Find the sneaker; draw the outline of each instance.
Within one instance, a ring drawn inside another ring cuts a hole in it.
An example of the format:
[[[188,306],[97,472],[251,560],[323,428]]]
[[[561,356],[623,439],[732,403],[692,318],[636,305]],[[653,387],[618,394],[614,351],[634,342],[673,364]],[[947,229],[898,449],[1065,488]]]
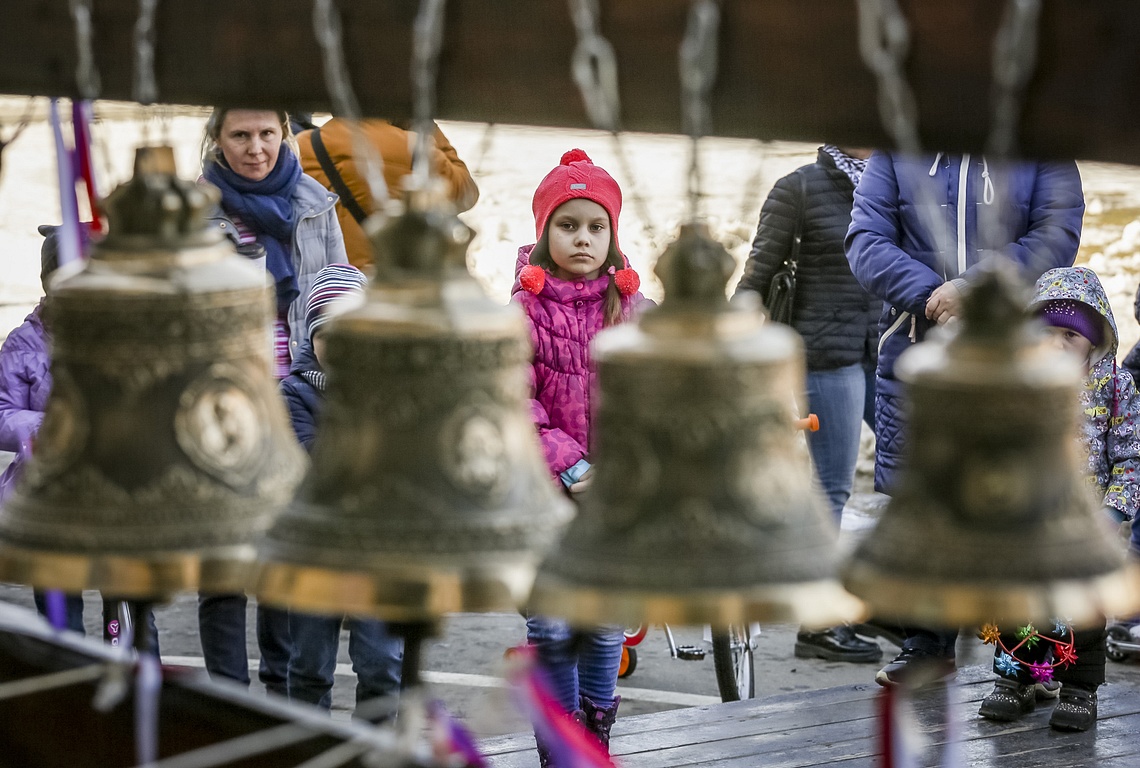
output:
[[[1035,693],[1035,697],[1038,702],[1049,700],[1054,700],[1058,698],[1061,690],[1061,683],[1055,679],[1043,682],[1039,682],[1034,685]]]
[[[1058,701],[1049,720],[1049,726],[1055,730],[1084,732],[1094,725],[1097,719],[1097,695],[1095,691],[1075,687],[1070,684],[1062,687]]]
[[[945,657],[914,649],[904,647],[894,660],[879,670],[875,679],[878,684],[885,686],[889,685],[906,684],[916,688],[948,680],[956,674],[955,657]]]
[[[882,650],[877,644],[858,637],[850,626],[844,625],[839,626],[816,632],[801,631],[797,634],[794,655],[799,658],[819,658],[831,661],[860,663],[877,661],[881,658]]]
[[[992,692],[983,699],[978,713],[986,719],[1005,722],[1015,721],[1025,714],[1034,711],[1036,704],[1035,684],[1019,684],[1015,679],[998,678]]]
[[[859,635],[870,638],[881,638],[901,648],[906,639],[906,635],[902,627],[888,622],[871,618],[865,622],[853,625],[854,632]]]

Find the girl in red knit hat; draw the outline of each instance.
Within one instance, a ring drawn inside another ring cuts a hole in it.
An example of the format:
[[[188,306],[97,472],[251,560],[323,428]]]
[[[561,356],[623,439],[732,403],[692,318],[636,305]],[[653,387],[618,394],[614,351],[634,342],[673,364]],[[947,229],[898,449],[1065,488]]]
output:
[[[596,374],[588,352],[591,340],[601,329],[626,320],[645,299],[639,291],[639,280],[619,248],[618,225],[622,196],[617,182],[578,148],[564,154],[560,163],[539,184],[533,199],[537,243],[519,248],[513,300],[522,306],[527,316],[534,349],[532,411],[546,458],[555,482],[573,498],[589,486],[592,473],[589,458],[592,395],[596,392]],[[563,620],[531,615],[527,618],[528,638],[560,704],[607,747],[620,698],[615,695],[623,636],[621,628],[604,628],[575,633]],[[538,746],[542,766],[551,765],[551,754],[540,741]]]

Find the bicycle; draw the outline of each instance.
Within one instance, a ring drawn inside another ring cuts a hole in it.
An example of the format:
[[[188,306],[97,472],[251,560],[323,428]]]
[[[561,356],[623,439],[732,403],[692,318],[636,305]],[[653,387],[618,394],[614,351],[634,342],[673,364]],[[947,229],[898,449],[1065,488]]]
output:
[[[760,625],[753,623],[748,625],[733,625],[715,630],[707,624],[704,629],[704,641],[711,648],[718,690],[723,703],[755,697],[755,678],[754,655],[756,639],[760,633]],[[645,638],[649,628],[643,625],[625,632],[619,678],[625,678],[633,674],[637,666],[637,655],[636,648]],[[678,645],[668,624],[662,624],[671,658],[686,661],[702,661],[708,653],[705,647],[693,645]]]

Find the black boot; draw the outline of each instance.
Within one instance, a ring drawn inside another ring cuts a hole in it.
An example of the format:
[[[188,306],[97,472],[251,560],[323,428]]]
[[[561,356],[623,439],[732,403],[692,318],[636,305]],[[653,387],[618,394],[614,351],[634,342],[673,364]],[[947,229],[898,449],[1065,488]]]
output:
[[[876,643],[865,640],[857,636],[851,627],[844,624],[824,630],[813,632],[801,631],[797,634],[794,655],[799,658],[821,658],[829,661],[852,662],[877,662],[882,654],[882,650]]]
[[[990,720],[1008,722],[1015,721],[1025,714],[1033,711],[1036,704],[1036,693],[1034,684],[1020,684],[1016,679],[998,678],[992,692],[983,699],[979,711],[981,716]]]
[[[1049,726],[1055,730],[1081,732],[1086,731],[1094,725],[1097,719],[1097,695],[1095,690],[1079,687],[1066,682],[1062,686],[1058,702],[1049,721]]]
[[[587,731],[597,738],[609,754],[610,731],[616,719],[616,714],[621,700],[621,696],[615,696],[612,706],[605,708],[598,707],[593,701],[584,695],[580,697],[580,702],[583,724]]]
[[[536,737],[536,744],[540,768],[551,768],[552,764],[552,759],[550,753]]]

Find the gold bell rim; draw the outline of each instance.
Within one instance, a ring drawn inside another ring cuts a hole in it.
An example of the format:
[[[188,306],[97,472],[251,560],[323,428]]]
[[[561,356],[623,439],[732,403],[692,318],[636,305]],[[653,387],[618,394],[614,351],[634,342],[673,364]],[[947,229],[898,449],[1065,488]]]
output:
[[[341,569],[279,561],[263,562],[256,575],[256,595],[262,602],[318,614],[362,616],[401,622],[433,620],[447,613],[514,611],[522,604],[533,583],[534,562],[480,563],[466,566],[432,564],[421,560],[412,563],[392,559],[381,567],[365,569]]]
[[[761,622],[781,623],[797,622],[807,628],[822,628],[865,619],[867,614],[864,604],[848,592],[834,579],[756,586],[744,589],[697,589],[684,592],[583,587],[560,578],[540,573],[528,607],[541,614],[561,617],[575,625],[586,626],[658,624],[727,626]]]
[[[850,564],[843,577],[844,587],[864,600],[873,615],[886,620],[913,623],[921,626],[946,627],[970,626],[1007,621],[1050,621],[1058,617],[1075,626],[1102,625],[1106,616],[1128,616],[1140,611],[1140,564],[1131,561],[1122,567],[1103,575],[1087,579],[1068,579],[1019,583],[978,581],[948,584],[943,582],[899,577],[863,563]]]
[[[164,600],[179,592],[197,590],[220,593],[241,592],[247,585],[255,564],[256,550],[250,545],[191,551],[159,551],[136,554],[94,554],[45,551],[0,544],[0,580],[78,594],[85,589],[97,589],[108,595],[123,598]]]

